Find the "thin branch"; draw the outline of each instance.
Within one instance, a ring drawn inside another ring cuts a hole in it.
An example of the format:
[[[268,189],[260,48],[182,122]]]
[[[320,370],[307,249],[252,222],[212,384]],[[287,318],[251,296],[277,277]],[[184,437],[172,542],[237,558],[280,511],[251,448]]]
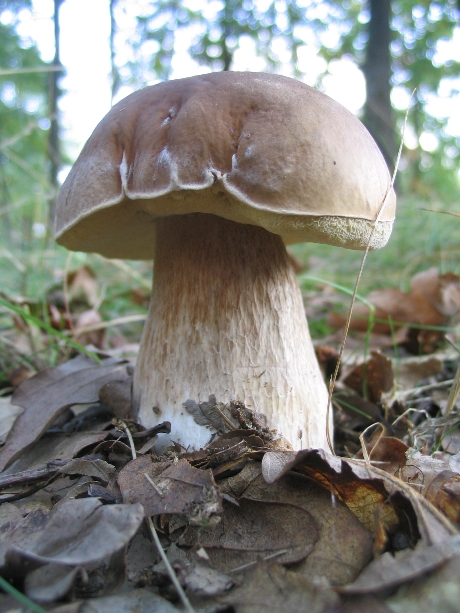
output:
[[[6,76],[18,74],[26,74],[50,72],[58,72],[63,71],[63,65],[51,65],[49,66],[38,67],[32,68],[6,69],[0,70],[0,76]]]

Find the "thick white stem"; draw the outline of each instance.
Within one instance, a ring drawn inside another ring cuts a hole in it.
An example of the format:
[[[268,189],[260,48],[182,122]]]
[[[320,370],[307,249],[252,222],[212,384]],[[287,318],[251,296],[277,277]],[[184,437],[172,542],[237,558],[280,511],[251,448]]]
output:
[[[134,381],[134,405],[142,424],[148,427],[166,419],[172,423],[171,439],[190,449],[202,447],[210,440],[212,431],[196,423],[183,405],[187,400],[204,401],[213,393],[218,402],[242,401],[246,406],[266,415],[269,428],[275,429],[297,449],[315,447],[328,448],[326,435],[327,393],[312,346],[298,284],[281,238],[258,227],[239,224],[205,213],[163,218],[157,221],[154,284],[148,318],[144,328]]]

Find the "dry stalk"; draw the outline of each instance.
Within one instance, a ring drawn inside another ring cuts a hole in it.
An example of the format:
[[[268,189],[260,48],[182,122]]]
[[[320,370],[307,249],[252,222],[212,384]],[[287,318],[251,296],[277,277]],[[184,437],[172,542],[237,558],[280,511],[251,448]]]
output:
[[[151,517],[147,518],[149,528],[160,555],[167,569],[168,573],[175,588],[187,612],[188,613],[195,613],[195,612],[178,579],[173,568],[170,563],[164,551],[160,541]]]
[[[331,439],[329,424],[329,417],[331,409],[332,397],[333,392],[341,363],[350,325],[352,313],[354,306],[359,285],[367,256],[369,252],[371,243],[376,227],[384,210],[390,192],[393,187],[399,166],[401,156],[408,116],[412,98],[416,90],[413,90],[406,113],[405,120],[402,132],[400,145],[393,175],[389,186],[381,204],[377,215],[374,221],[363,256],[357,277],[347,317],[342,341],[335,369],[329,383],[328,403],[327,410],[326,433],[328,443],[334,455],[335,455]]]

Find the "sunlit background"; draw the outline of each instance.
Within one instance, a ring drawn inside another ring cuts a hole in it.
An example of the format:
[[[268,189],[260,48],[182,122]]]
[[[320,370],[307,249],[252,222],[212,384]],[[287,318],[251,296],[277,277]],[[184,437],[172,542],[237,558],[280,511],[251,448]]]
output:
[[[60,82],[63,92],[59,105],[61,113],[62,135],[67,153],[74,159],[98,122],[111,107],[111,70],[109,40],[110,32],[109,2],[105,0],[66,0],[60,8],[60,27],[61,61],[65,68],[65,75]],[[320,85],[324,92],[341,103],[354,113],[359,115],[365,100],[365,81],[361,71],[348,54],[327,66],[326,62],[318,53],[317,40],[310,28],[304,26],[301,34],[305,43],[298,52],[300,78],[311,85]],[[19,16],[18,31],[25,45],[36,43],[45,62],[52,62],[54,55],[53,20],[53,0],[33,0],[33,11],[24,10]],[[126,62],[148,63],[149,51],[155,50],[155,41],[150,41],[137,54],[131,44],[136,38],[136,17],[148,10],[147,4],[139,0],[135,2],[125,2],[116,14],[118,31],[115,38],[116,62],[122,76]],[[437,93],[429,96],[428,111],[437,118],[449,118],[446,129],[450,135],[460,136],[460,99],[459,94],[460,82],[459,78],[447,78],[442,82]],[[172,61],[171,79],[210,72],[210,68],[201,65],[189,56],[188,52],[198,28],[183,26],[174,42],[175,54]],[[267,66],[263,58],[257,57],[253,42],[250,37],[243,36],[239,47],[234,54],[232,70],[263,71]],[[440,66],[449,61],[460,61],[460,28],[456,27],[452,40],[439,40],[432,54],[432,62]],[[418,140],[410,127],[405,134],[405,145],[413,149],[419,144],[425,151],[434,151],[439,144],[436,135],[428,131],[421,133]],[[410,93],[405,85],[396,85],[392,89],[392,103],[396,109],[406,110],[410,103]],[[282,39],[274,44],[280,64],[275,72],[282,74],[293,75]],[[221,4],[213,1],[204,4],[193,0],[187,5],[197,10],[201,7],[211,22]],[[338,40],[338,27],[333,24],[323,35],[324,42],[333,47]],[[121,86],[114,99],[114,103],[132,92],[137,87],[126,84]],[[143,85],[156,83],[157,79],[145,69]],[[3,24],[14,18],[5,11],[2,16]],[[325,6],[316,8],[319,12],[328,10]],[[364,13],[358,18],[365,20],[369,17]],[[68,167],[60,175],[61,180],[68,171]]]
[[[60,0],[60,54],[63,72],[59,77],[58,113],[59,147],[57,182],[50,178],[51,75],[48,69],[55,57],[54,18],[55,0],[0,0],[0,22],[6,47],[0,49],[0,104],[2,111],[0,133],[0,272],[8,293],[39,296],[48,278],[60,278],[67,253],[53,244],[52,206],[58,189],[91,132],[113,104],[135,90],[163,79],[180,78],[222,69],[222,14],[228,8],[234,30],[224,34],[233,70],[269,71],[292,76],[318,88],[366,120],[366,81],[363,73],[368,48],[371,0],[206,0],[156,0]],[[449,271],[459,266],[458,230],[450,217],[426,211],[459,211],[460,175],[460,28],[458,24],[460,9],[456,0],[417,3],[410,0],[391,0],[391,90],[396,150],[401,139],[406,110],[409,114],[398,177],[399,209],[390,248],[371,255],[363,281],[368,287],[382,286],[390,274],[402,288],[411,274],[429,264]],[[296,245],[296,252],[320,278],[344,283],[355,276],[359,254],[344,252],[339,257],[324,245]],[[97,269],[104,265],[86,254],[73,254],[67,266],[89,263]],[[131,264],[144,275],[144,287],[149,286],[149,265]],[[294,6],[301,18],[293,22],[288,13]],[[112,261],[106,270],[115,271]],[[244,23],[251,14],[254,22]]]

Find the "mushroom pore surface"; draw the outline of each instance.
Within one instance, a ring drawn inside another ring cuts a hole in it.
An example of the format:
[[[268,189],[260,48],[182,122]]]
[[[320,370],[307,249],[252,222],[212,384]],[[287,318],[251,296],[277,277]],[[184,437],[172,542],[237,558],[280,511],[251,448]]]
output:
[[[218,403],[237,400],[267,417],[268,427],[282,435],[297,449],[312,447],[328,448],[326,436],[327,393],[312,346],[299,287],[281,237],[256,226],[240,224],[208,214],[195,213],[157,219],[154,267],[154,283],[148,318],[144,330],[136,367],[134,385],[134,404],[141,422],[147,427],[167,419],[172,423],[171,439],[189,448],[199,448],[210,440],[213,431],[205,425],[199,425],[185,407],[186,401],[203,402],[213,393]]]

